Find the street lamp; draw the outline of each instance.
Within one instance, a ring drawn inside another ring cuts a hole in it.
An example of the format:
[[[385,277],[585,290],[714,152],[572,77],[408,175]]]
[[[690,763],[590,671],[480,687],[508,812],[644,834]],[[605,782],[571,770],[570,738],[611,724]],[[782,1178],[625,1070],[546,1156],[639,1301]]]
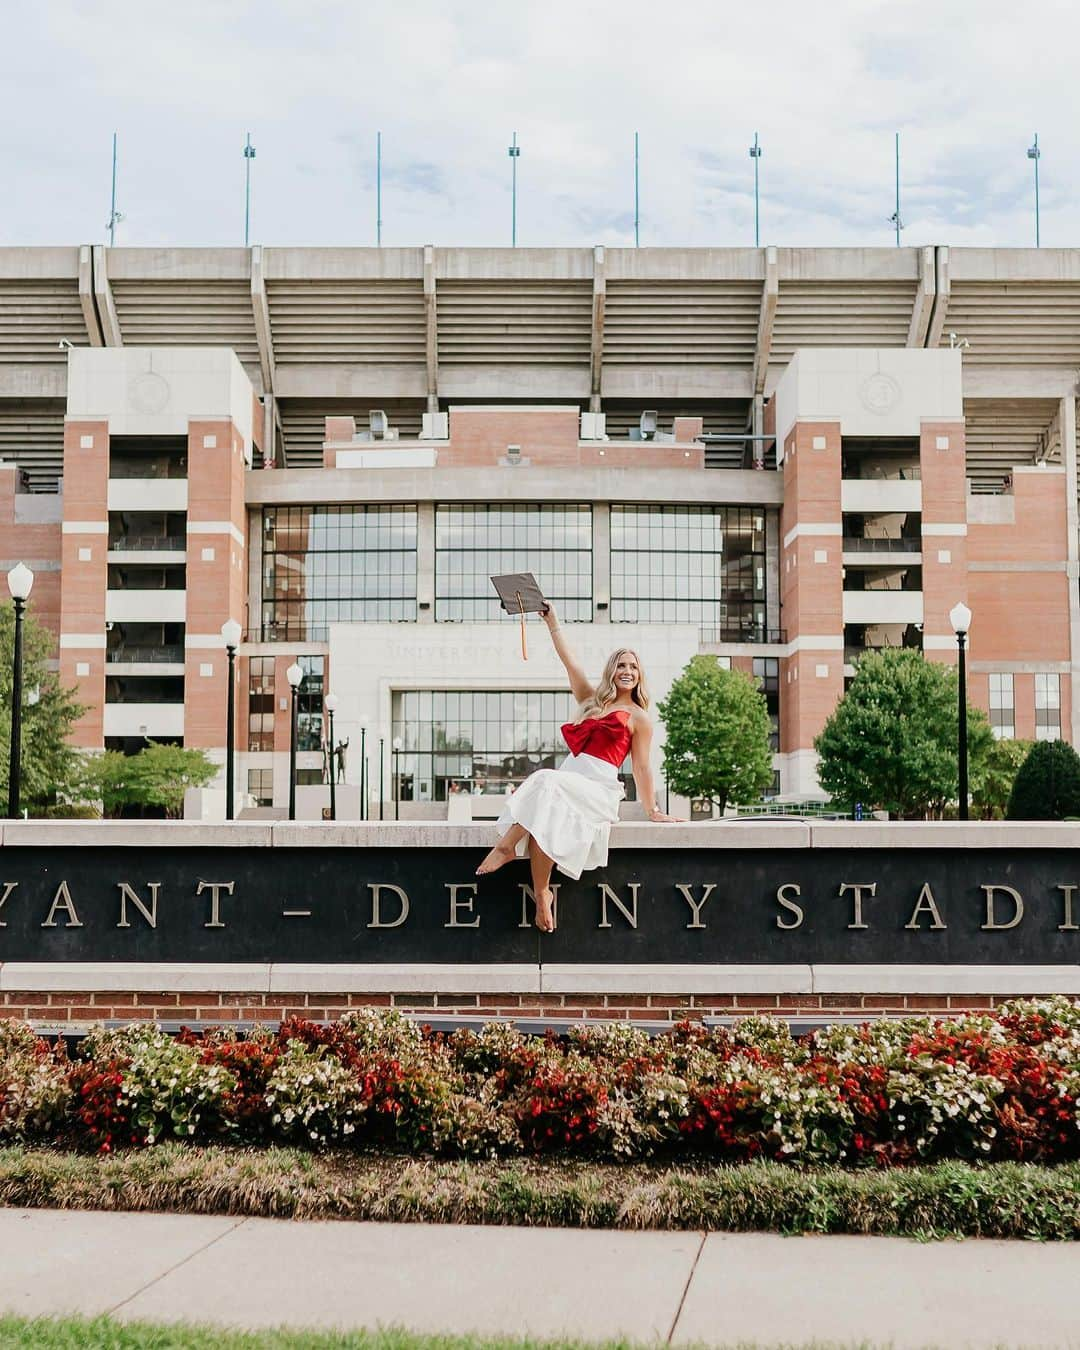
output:
[[[12,699],[10,734],[9,786],[8,818],[19,818],[21,763],[22,650],[22,628],[25,605],[32,588],[34,577],[33,572],[20,561],[7,575],[8,588],[13,600],[15,621],[14,628]]]
[[[226,776],[226,820],[232,821],[234,817],[235,789],[234,767],[235,751],[235,658],[242,634],[241,625],[235,620],[229,619],[222,625],[221,630],[227,653],[227,677]]]
[[[379,771],[378,775],[379,795],[379,816],[380,822],[384,817],[384,737],[379,736],[379,753],[378,757]]]
[[[368,779],[366,753],[366,740],[367,720],[361,717],[359,724],[361,739],[361,752],[360,785],[361,794],[360,807],[360,820],[366,820],[368,815],[367,794]]]
[[[324,698],[324,707],[327,714],[329,727],[328,732],[329,753],[328,757],[330,789],[330,817],[331,821],[336,821],[336,779],[334,716],[338,703],[337,695],[328,692]]]
[[[286,669],[286,676],[291,689],[290,740],[289,803],[288,820],[296,820],[296,768],[297,746],[297,697],[299,688],[304,678],[304,672],[299,663],[295,662]]]
[[[760,247],[760,240],[759,189],[759,163],[762,153],[762,148],[759,142],[758,132],[754,132],[754,143],[749,147],[749,154],[754,162],[754,191],[755,213],[755,247]]]
[[[392,743],[392,758],[393,762],[392,775],[394,784],[395,820],[400,819],[401,772],[400,759],[403,743],[401,737],[394,737]]]
[[[1035,217],[1035,236],[1036,248],[1040,247],[1040,219],[1039,196],[1039,162],[1041,155],[1038,143],[1038,134],[1035,133],[1033,145],[1026,150],[1027,158],[1034,162]]]
[[[512,142],[508,150],[508,155],[511,159],[512,171],[512,246],[516,247],[516,193],[517,161],[521,153],[521,148],[517,143],[517,134],[515,130],[512,137]]]
[[[968,817],[968,761],[966,683],[966,642],[973,614],[966,605],[961,602],[953,607],[949,615],[950,621],[958,643],[959,706],[958,711],[958,773],[959,819],[966,821]]]
[[[251,142],[251,136],[249,131],[246,139],[246,143],[243,150],[243,154],[245,161],[245,219],[244,230],[245,236],[244,243],[246,249],[249,245],[250,231],[250,200],[251,162],[256,156],[256,151]]]

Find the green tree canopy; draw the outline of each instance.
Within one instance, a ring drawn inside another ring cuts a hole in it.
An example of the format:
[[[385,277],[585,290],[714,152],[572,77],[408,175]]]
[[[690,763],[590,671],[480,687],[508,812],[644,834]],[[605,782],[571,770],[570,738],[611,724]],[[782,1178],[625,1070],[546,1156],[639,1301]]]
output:
[[[1028,740],[1003,739],[994,741],[983,759],[971,783],[972,806],[975,814],[984,819],[999,819],[1005,816],[1016,775],[1034,743]]]
[[[658,707],[665,724],[664,771],[669,787],[679,795],[712,799],[722,811],[728,803],[745,804],[757,801],[772,780],[772,754],[769,743],[771,726],[765,698],[750,676],[723,668],[715,656],[694,656],[671,688],[667,698]]]
[[[819,782],[832,798],[850,807],[861,801],[867,808],[884,810],[900,818],[921,818],[957,798],[958,683],[955,669],[926,659],[914,650],[889,649],[865,654],[860,660],[853,681],[814,743],[820,757]],[[968,707],[969,779],[976,783],[994,738],[981,711]]]
[[[131,806],[160,810],[170,819],[182,816],[185,791],[191,787],[205,787],[216,777],[217,769],[203,750],[151,742],[135,755],[128,756],[116,751],[108,751],[90,761],[89,774],[99,796],[106,816],[116,816]]]
[[[20,792],[21,803],[31,816],[47,813],[63,802],[82,800],[85,788],[82,755],[68,743],[73,725],[85,709],[77,702],[74,691],[63,686],[57,674],[46,666],[55,653],[55,636],[36,620],[31,606],[24,616],[22,661],[23,683]],[[10,714],[13,685],[14,629],[14,605],[9,602],[0,606],[0,789],[4,802],[8,794],[10,747]]]
[[[1070,745],[1059,739],[1035,743],[1016,774],[1007,810],[1009,820],[1059,820],[1080,815],[1080,757]]]

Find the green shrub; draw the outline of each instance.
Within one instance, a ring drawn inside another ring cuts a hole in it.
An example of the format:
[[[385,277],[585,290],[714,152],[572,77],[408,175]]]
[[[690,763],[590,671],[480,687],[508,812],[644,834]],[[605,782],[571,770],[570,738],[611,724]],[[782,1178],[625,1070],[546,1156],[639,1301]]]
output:
[[[1017,772],[1007,808],[1007,818],[1011,820],[1062,820],[1068,817],[1080,815],[1080,757],[1072,747],[1062,740],[1036,742]]]

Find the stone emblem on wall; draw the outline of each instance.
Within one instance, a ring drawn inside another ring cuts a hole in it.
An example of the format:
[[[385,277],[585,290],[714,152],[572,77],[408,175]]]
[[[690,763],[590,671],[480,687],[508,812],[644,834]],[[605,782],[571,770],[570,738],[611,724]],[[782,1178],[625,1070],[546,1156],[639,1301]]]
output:
[[[160,375],[153,372],[143,372],[131,379],[128,386],[128,405],[132,412],[147,415],[159,414],[168,406],[171,391],[168,382]]]
[[[858,391],[860,401],[865,409],[874,415],[884,415],[891,411],[901,399],[902,391],[897,381],[890,375],[881,372],[877,372],[868,376],[860,383]]]

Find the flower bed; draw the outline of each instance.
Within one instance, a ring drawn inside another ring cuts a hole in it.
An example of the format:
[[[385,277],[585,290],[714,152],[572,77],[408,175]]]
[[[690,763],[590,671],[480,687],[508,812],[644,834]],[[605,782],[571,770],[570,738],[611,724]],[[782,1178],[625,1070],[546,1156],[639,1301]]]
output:
[[[751,1017],[726,1030],[687,1022],[656,1038],[627,1023],[576,1028],[563,1038],[528,1038],[506,1023],[431,1035],[395,1012],[354,1011],[330,1026],[295,1020],[242,1040],[222,1031],[171,1037],[146,1023],[90,1033],[71,1060],[18,1022],[0,1023],[0,1140],[67,1145],[105,1152],[173,1140],[377,1149],[465,1158],[560,1154],[614,1161],[707,1157],[733,1162],[769,1159],[798,1164],[887,1165],[948,1159],[1060,1162],[1080,1159],[1080,1008],[1063,998],[1012,1003],[995,1013],[946,1021],[918,1018],[828,1028],[796,1041],[782,1021]]]

